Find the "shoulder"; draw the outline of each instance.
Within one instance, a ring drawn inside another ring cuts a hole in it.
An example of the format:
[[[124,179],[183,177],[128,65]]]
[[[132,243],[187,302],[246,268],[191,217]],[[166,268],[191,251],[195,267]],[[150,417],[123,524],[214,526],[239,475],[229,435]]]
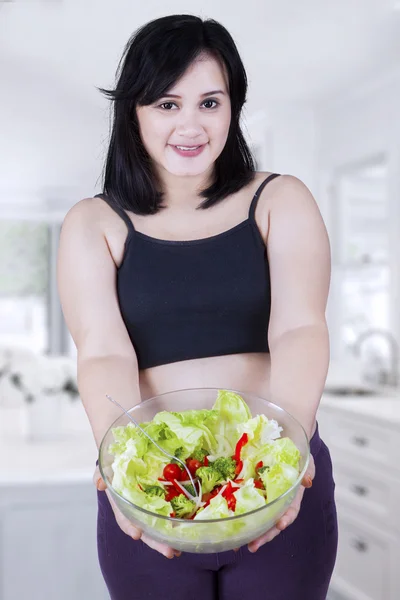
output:
[[[99,198],[92,197],[88,197],[78,201],[69,209],[64,218],[63,224],[75,223],[90,224],[96,223],[103,218],[105,213],[104,208],[105,202]]]
[[[260,197],[259,201],[260,207],[260,213],[269,215],[286,213],[293,218],[308,213],[319,213],[319,209],[316,201],[310,190],[305,183],[295,176],[287,174],[281,174],[268,183]],[[261,181],[268,177],[269,173],[258,173],[257,176]]]
[[[88,197],[80,200],[73,205],[68,211],[63,219],[62,230],[72,230],[76,232],[85,231],[105,235],[110,228],[112,230],[119,227],[123,230],[120,224],[121,219],[118,216],[104,200],[98,197]]]
[[[285,197],[289,199],[295,197],[301,197],[310,201],[313,200],[312,194],[308,187],[297,177],[289,174],[282,174],[267,172],[257,172],[254,180],[256,183],[256,188],[272,175],[278,175],[268,182],[267,186],[264,188],[266,193],[263,192],[260,196],[260,200],[263,196],[274,197],[279,196],[279,198]]]

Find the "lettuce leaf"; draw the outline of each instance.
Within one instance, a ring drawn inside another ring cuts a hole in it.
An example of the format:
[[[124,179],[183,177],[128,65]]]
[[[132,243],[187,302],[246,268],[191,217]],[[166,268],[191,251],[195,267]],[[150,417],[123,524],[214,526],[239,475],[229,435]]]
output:
[[[254,487],[254,481],[251,477],[240,489],[233,493],[236,499],[235,515],[247,513],[252,511],[263,506],[265,506],[266,502],[265,496],[263,495],[262,491]]]
[[[267,503],[271,502],[284,493],[295,483],[299,475],[299,470],[290,465],[283,463],[275,463],[272,467],[268,467],[260,472],[260,477],[265,487],[267,494]]]
[[[218,419],[208,420],[207,424],[214,436],[217,442],[217,446],[213,453],[210,453],[209,460],[215,460],[221,457],[231,456],[234,452],[236,444],[240,436],[237,431],[237,426],[252,417],[249,408],[240,395],[228,391],[220,390],[215,403],[212,409],[218,412]]]

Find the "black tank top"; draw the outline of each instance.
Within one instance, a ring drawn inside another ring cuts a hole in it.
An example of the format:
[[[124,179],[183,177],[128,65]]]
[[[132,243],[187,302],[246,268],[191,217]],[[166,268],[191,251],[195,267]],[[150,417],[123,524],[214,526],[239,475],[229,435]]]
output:
[[[248,218],[227,231],[205,238],[186,241],[171,241],[154,238],[135,230],[132,221],[124,210],[118,207],[105,194],[96,194],[112,207],[127,224],[128,230],[122,262],[117,272],[117,290],[121,314],[136,352],[140,369],[191,359],[242,353],[269,353],[267,337],[270,313],[270,276],[266,248],[255,219],[255,209],[261,191],[268,182],[278,176],[275,172],[262,182],[251,201]]]

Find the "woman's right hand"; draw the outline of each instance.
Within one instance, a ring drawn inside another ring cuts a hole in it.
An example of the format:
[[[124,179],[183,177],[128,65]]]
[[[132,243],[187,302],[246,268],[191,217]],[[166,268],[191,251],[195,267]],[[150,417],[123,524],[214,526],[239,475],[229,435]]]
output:
[[[175,556],[180,556],[181,552],[154,540],[131,523],[118,508],[107,488],[107,486],[100,474],[99,467],[97,466],[94,473],[93,481],[97,489],[106,493],[115,516],[116,521],[121,530],[127,535],[131,537],[135,540],[141,539],[146,545],[162,554],[168,558],[172,558]]]

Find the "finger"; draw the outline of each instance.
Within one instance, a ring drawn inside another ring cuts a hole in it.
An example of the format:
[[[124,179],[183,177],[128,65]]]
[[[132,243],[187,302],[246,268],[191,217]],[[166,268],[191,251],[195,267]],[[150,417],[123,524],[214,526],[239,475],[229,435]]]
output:
[[[142,531],[131,523],[117,508],[114,512],[116,521],[121,530],[136,541],[142,537]]]
[[[98,466],[97,466],[94,473],[93,478],[93,482],[96,487],[99,491],[103,491],[107,489],[107,485],[106,484],[101,476],[100,471]]]
[[[157,551],[165,556],[165,557],[170,559],[181,554],[179,551],[176,551],[172,548],[154,540],[150,537],[143,533],[142,537],[142,541],[151,548]]]
[[[286,512],[279,520],[276,524],[276,527],[281,531],[283,531],[287,527],[292,524],[297,517],[299,512],[299,506],[291,506]]]
[[[312,478],[310,474],[306,473],[303,478],[301,484],[302,485],[306,488],[311,488],[313,483]]]
[[[261,546],[268,542],[272,541],[280,532],[280,531],[276,526],[272,528],[271,528],[267,533],[248,544],[248,547],[249,551],[253,553],[257,551],[259,548]]]

